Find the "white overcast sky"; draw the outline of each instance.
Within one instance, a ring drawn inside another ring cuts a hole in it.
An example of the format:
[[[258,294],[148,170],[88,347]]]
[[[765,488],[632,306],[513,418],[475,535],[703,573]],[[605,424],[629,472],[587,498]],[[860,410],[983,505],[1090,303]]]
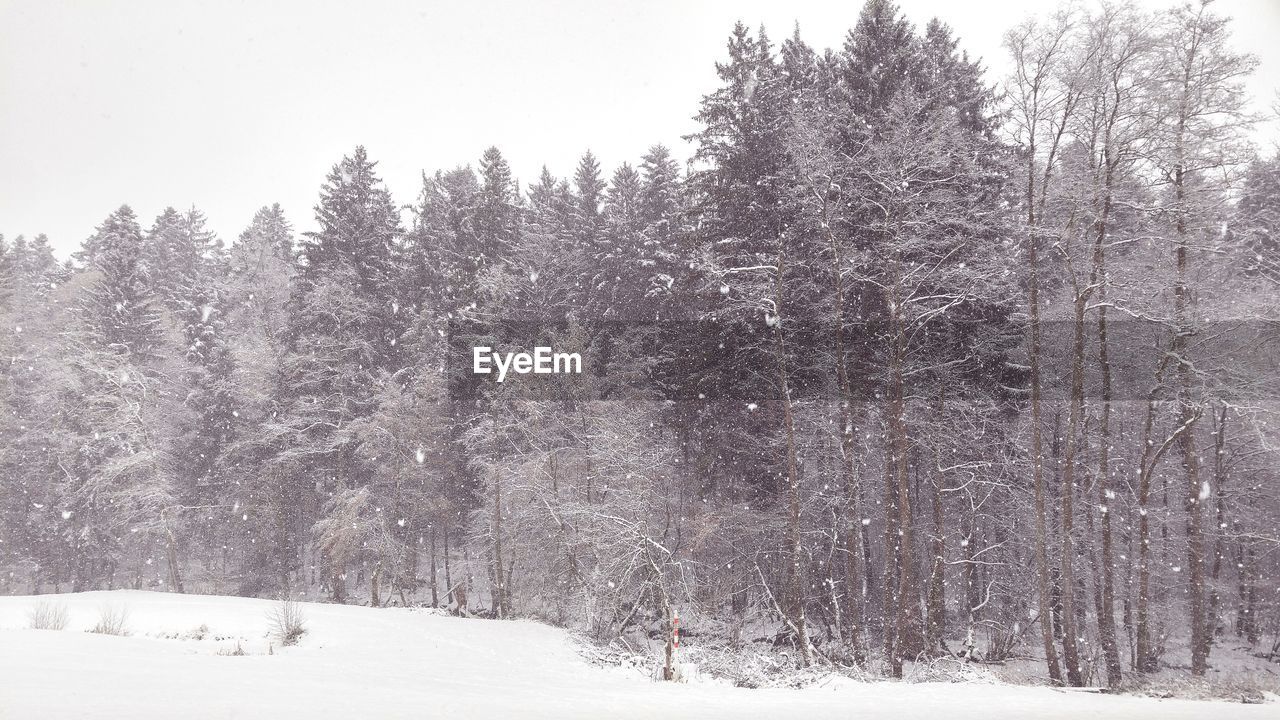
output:
[[[8,237],[45,232],[64,257],[116,206],[129,202],[146,226],[164,206],[200,207],[229,244],[261,205],[280,202],[298,230],[310,229],[318,188],[330,166],[357,144],[366,145],[399,203],[415,201],[422,171],[474,162],[489,144],[503,149],[521,181],[534,179],[544,162],[556,176],[569,174],[582,151],[591,148],[607,168],[638,158],[650,144],[661,142],[687,156],[681,137],[697,128],[691,119],[700,97],[717,86],[713,63],[725,56],[725,41],[735,20],[766,27],[778,42],[798,23],[807,42],[818,48],[838,46],[857,17],[861,2],[648,0],[644,2],[476,0],[432,1],[297,2],[0,0],[0,231]],[[998,73],[1005,67],[1001,36],[1014,22],[1056,6],[1058,0],[899,0],[904,13],[919,25],[936,15],[955,28],[963,47]],[[1257,54],[1263,63],[1252,85],[1262,109],[1274,101],[1280,81],[1280,0],[1217,0],[1217,11],[1232,15],[1239,48]],[[1144,5],[1166,6],[1167,0],[1143,0]]]

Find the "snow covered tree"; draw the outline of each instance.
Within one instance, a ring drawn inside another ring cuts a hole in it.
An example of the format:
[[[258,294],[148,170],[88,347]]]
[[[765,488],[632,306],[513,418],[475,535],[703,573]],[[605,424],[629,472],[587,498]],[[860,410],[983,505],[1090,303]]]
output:
[[[316,500],[335,497],[366,485],[370,469],[356,454],[358,444],[351,432],[351,424],[376,412],[378,395],[388,374],[398,370],[401,356],[397,343],[409,321],[400,311],[396,295],[397,239],[400,232],[398,212],[362,146],[335,165],[325,181],[315,213],[320,230],[306,234],[301,247],[301,268],[290,304],[283,369],[282,405],[276,420],[287,443],[280,458],[291,461],[291,468],[314,481]],[[326,557],[328,586],[335,600],[345,598],[345,554]],[[332,512],[345,512],[346,504],[328,504]]]
[[[183,415],[164,366],[173,364],[173,356],[162,353],[159,305],[143,260],[143,236],[131,209],[123,206],[103,221],[85,249],[93,248],[94,278],[83,294],[79,310],[80,325],[67,333],[68,346],[74,353],[71,365],[75,386],[63,400],[75,404],[67,409],[73,432],[61,452],[65,478],[58,484],[56,501],[68,522],[63,530],[78,559],[73,570],[73,586],[83,589],[104,582],[111,587],[121,562],[136,561],[138,583],[155,543],[164,548],[170,587],[182,590],[178,530],[180,508],[172,486],[176,468],[169,431]]]

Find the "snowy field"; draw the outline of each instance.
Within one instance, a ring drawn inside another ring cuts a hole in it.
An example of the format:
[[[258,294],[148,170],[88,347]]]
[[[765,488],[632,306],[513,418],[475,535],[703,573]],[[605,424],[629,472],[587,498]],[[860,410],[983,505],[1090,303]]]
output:
[[[275,603],[259,599],[118,591],[32,597],[0,597],[0,720],[267,718],[271,720],[343,718],[486,720],[490,718],[699,718],[865,718],[975,720],[998,718],[1063,718],[1091,720],[1277,718],[1277,704],[1247,705],[1085,694],[1021,686],[968,684],[836,683],[800,690],[747,690],[707,681],[684,685],[652,682],[632,671],[594,666],[581,657],[564,631],[531,622],[463,619],[410,609],[303,604],[308,632],[296,647],[281,648],[271,640],[269,615]],[[27,630],[29,612],[40,602],[62,603],[69,612],[65,630]],[[88,633],[106,606],[127,609],[127,637]]]

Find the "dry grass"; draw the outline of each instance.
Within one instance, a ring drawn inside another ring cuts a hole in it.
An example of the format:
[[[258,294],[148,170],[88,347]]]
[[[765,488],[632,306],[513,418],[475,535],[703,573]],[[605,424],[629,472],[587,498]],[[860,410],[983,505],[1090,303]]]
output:
[[[237,640],[233,648],[220,648],[217,653],[220,656],[244,656],[248,654],[244,649],[241,642]]]
[[[61,603],[43,601],[36,604],[27,614],[29,628],[41,630],[64,630],[69,623],[67,607]]]
[[[272,635],[284,646],[296,645],[306,632],[305,619],[299,602],[289,599],[281,599],[267,615],[272,627]]]
[[[127,623],[129,615],[128,609],[124,606],[105,605],[100,608],[100,616],[98,622],[89,632],[108,635],[124,636],[129,634]]]

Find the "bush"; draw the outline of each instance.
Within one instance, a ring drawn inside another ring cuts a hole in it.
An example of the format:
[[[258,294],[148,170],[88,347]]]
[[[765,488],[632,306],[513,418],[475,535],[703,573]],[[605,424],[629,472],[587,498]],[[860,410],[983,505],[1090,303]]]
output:
[[[272,635],[284,646],[296,645],[301,638],[307,631],[305,627],[305,619],[299,602],[289,599],[281,599],[269,614],[268,618],[272,625]]]
[[[39,602],[27,614],[29,628],[41,630],[65,630],[68,624],[68,612],[65,604],[50,602]]]
[[[247,654],[239,640],[237,640],[233,648],[223,648],[219,649],[217,654],[220,656],[245,656]]]
[[[100,608],[100,616],[98,622],[89,632],[108,635],[123,636],[130,634],[127,628],[128,612],[127,607],[107,605]]]

